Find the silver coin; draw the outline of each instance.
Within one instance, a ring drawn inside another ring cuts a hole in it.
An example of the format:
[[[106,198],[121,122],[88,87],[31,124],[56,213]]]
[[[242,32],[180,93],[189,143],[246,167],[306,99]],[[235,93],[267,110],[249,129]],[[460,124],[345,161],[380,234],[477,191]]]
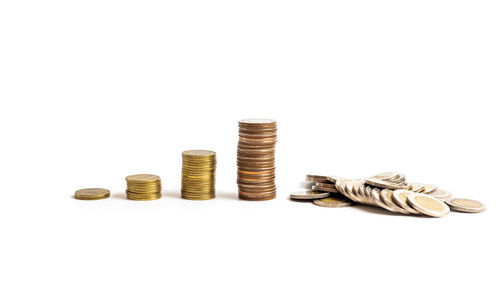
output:
[[[326,176],[316,175],[312,175],[308,174],[307,176],[306,174],[306,181],[311,181],[319,183],[329,183],[329,182]]]
[[[355,202],[359,202],[357,198],[357,196],[355,196],[353,192],[354,184],[351,180],[343,180],[341,184],[344,191],[344,195],[350,199]]]
[[[421,193],[425,188],[425,184],[419,183],[410,183],[408,186],[408,190],[410,190],[417,193]]]
[[[366,184],[376,187],[382,188],[385,189],[389,189],[393,190],[405,188],[405,186],[400,185],[385,181],[374,178],[369,178],[367,179],[366,180]]]
[[[439,199],[444,200],[451,198],[452,195],[451,192],[450,192],[446,190],[438,189],[434,191],[428,194],[435,197]]]
[[[368,204],[372,205],[376,205],[376,204],[373,199],[372,196],[372,188],[370,186],[366,185],[365,188],[364,192],[366,200],[368,203]]]
[[[398,174],[399,173],[391,172],[384,172],[375,175],[369,178],[376,178],[382,180],[386,180],[391,179],[397,176]]]
[[[446,204],[448,204],[452,210],[456,211],[472,213],[476,213],[485,211],[487,209],[486,205],[478,201],[469,199],[461,198],[452,198],[454,199],[449,199],[445,200]]]
[[[309,190],[301,190],[303,191],[298,191],[290,194],[290,198],[292,199],[305,200],[319,199],[328,197],[329,195],[330,197],[330,193],[326,192],[321,192]]]
[[[319,191],[327,192],[332,193],[337,193],[339,192],[336,188],[324,187],[318,184],[316,184],[312,186],[312,190]]]
[[[411,213],[415,215],[420,215],[420,212],[419,212],[411,207],[407,202],[407,197],[414,192],[410,191],[401,189],[399,190],[395,190],[392,194],[392,198],[395,203],[400,207]]]
[[[353,194],[356,198],[358,202],[365,204],[364,195],[364,186],[363,186],[360,184],[355,182],[353,183],[352,192]]]
[[[450,212],[450,208],[442,201],[432,196],[426,194],[418,193],[413,193],[408,195],[407,201],[409,205],[421,213],[429,216],[436,217],[442,217],[446,215]]]
[[[422,192],[421,190],[422,193],[429,194],[433,192],[437,189],[437,186],[435,185],[430,184],[426,184],[425,186],[424,184],[424,188]]]
[[[332,183],[336,183],[339,178],[335,176],[327,176],[327,180]]]
[[[381,200],[394,212],[396,212],[404,214],[409,214],[411,213],[402,208],[397,205],[392,199],[392,193],[393,191],[389,189],[385,189],[381,191],[380,196]]]
[[[335,188],[335,184],[333,183],[321,183],[320,182],[316,183],[317,186],[331,188]]]
[[[372,188],[372,198],[374,203],[378,206],[391,212],[396,212],[396,211],[392,209],[384,203],[381,199],[381,190],[377,188]]]

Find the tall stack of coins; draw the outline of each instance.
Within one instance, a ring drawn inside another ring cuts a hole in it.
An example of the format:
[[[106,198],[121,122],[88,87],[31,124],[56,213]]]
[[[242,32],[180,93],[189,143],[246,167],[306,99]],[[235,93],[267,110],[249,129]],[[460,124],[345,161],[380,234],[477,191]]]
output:
[[[182,153],[183,162],[182,171],[182,182],[181,195],[183,199],[198,200],[206,200],[215,198],[215,185],[216,163],[216,152],[205,150],[189,150]]]
[[[139,174],[135,175],[131,175],[126,177],[127,185],[127,191],[126,189],[127,198],[133,200],[142,200],[140,201],[149,200],[155,200],[161,198],[161,181],[159,176],[148,174]]]
[[[276,197],[275,174],[275,147],[277,140],[277,125],[275,120],[265,119],[247,119],[239,121],[239,139],[237,155],[238,177],[237,182],[239,190],[239,198],[246,200],[253,200],[257,201],[274,199]]]

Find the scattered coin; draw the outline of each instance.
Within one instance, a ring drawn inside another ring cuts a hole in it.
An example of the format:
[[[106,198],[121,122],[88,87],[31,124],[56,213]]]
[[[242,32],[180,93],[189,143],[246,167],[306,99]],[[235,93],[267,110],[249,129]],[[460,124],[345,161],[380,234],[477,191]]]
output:
[[[392,196],[393,190],[385,189],[383,190],[382,190],[380,196],[382,201],[394,212],[405,214],[410,214],[410,212],[400,207],[393,201]]]
[[[330,193],[326,192],[321,192],[308,190],[304,190],[302,191],[298,191],[290,194],[290,198],[293,199],[301,200],[305,200],[320,199],[325,198],[330,196]]]
[[[445,203],[438,199],[432,196],[425,194],[413,193],[408,195],[407,201],[409,205],[421,213],[429,216],[436,217],[442,217],[448,214],[450,211],[449,207]]]
[[[329,183],[327,176],[315,175],[306,175],[306,181],[312,181],[318,183]]]
[[[327,176],[327,180],[330,182],[335,184],[339,178],[335,176]]]
[[[440,189],[436,189],[436,190],[428,194],[435,197],[436,198],[443,200],[450,198],[451,198],[452,195],[450,191]]]
[[[344,197],[325,197],[327,198],[318,199],[314,200],[313,203],[319,206],[325,207],[329,207],[333,208],[338,207],[344,207],[351,206],[352,202],[348,200]]]
[[[316,184],[312,186],[312,190],[319,191],[334,193],[338,193],[338,190],[336,188],[326,187],[323,186],[318,184]]]
[[[399,189],[406,188],[406,186],[389,182],[375,178],[370,178],[366,179],[366,184],[368,184],[368,185],[381,188],[394,190]]]
[[[481,212],[487,208],[481,203],[473,200],[465,199],[453,199],[454,201],[450,201],[451,195],[449,191],[437,189],[437,185],[416,183],[407,183],[405,174],[393,172],[385,172],[370,177],[366,179],[349,179],[332,176],[324,176],[311,174],[306,176],[306,180],[314,183],[311,190],[296,194],[291,194],[289,198],[296,199],[314,199],[313,196],[323,196],[324,198],[315,200],[314,204],[322,206],[327,206],[327,201],[332,200],[330,197],[340,200],[339,198],[352,204],[355,202],[368,205],[379,207],[391,212],[409,215],[425,215],[435,217],[441,217],[446,215],[450,212],[450,208],[457,211],[468,212]],[[337,206],[333,202],[331,207]],[[445,199],[447,204],[443,202]]]
[[[421,193],[424,189],[425,191],[425,185],[420,183],[410,183],[407,189],[417,193]]]
[[[478,201],[469,199],[459,198],[452,198],[454,199],[449,199],[445,200],[446,204],[448,204],[452,210],[462,212],[475,213],[482,212],[486,210],[486,205]]]
[[[95,200],[107,198],[110,196],[110,192],[108,189],[100,188],[88,188],[84,189],[81,189],[76,191],[74,195],[75,199],[86,200]]]
[[[429,194],[435,191],[436,191],[437,187],[436,185],[432,185],[426,184],[428,185],[424,185],[424,187],[422,191],[419,191],[422,193]]]
[[[408,196],[414,192],[402,189],[398,189],[400,190],[395,190],[392,194],[392,198],[395,203],[400,207],[413,214],[418,215],[421,213],[419,212],[408,205],[407,200]]]

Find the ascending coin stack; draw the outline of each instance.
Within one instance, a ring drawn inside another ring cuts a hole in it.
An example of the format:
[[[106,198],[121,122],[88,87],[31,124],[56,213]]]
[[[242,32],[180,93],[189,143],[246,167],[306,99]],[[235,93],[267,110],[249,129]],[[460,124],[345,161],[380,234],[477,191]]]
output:
[[[246,119],[239,121],[239,140],[237,154],[238,177],[237,181],[240,199],[257,201],[274,199],[276,197],[275,174],[275,147],[277,140],[277,125],[275,120],[265,119]]]
[[[206,200],[215,198],[215,185],[216,163],[216,152],[205,150],[189,150],[182,153],[183,164],[182,169],[182,182],[181,195],[183,199],[198,200]]]
[[[146,200],[155,200],[161,198],[161,180],[159,176],[147,174],[137,174],[137,175],[126,176],[127,188],[126,193],[128,199],[145,201]]]

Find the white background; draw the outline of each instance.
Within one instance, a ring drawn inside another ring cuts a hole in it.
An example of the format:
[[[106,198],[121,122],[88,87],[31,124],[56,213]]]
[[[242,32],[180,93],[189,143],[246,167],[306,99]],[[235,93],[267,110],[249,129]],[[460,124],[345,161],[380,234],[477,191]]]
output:
[[[353,278],[422,280],[491,278],[498,276],[499,166],[500,20],[499,1],[313,1],[240,0],[216,1],[36,1],[0,1],[0,161],[1,185],[0,280],[19,280],[316,280]],[[362,177],[385,171],[405,172],[409,181],[433,183],[458,195],[484,201],[490,208],[483,214],[451,213],[442,220],[392,215],[374,209],[358,207],[335,209],[288,201],[289,192],[299,189],[306,173],[329,174],[346,177]],[[236,170],[237,120],[250,117],[274,118],[278,121],[277,170],[278,199],[267,202],[237,201]],[[203,202],[180,200],[181,151],[189,149],[209,149],[218,152],[217,199]],[[124,200],[125,176],[136,173],[155,173],[163,179],[165,197],[154,202],[137,202]],[[107,200],[85,202],[72,199],[74,190],[87,187],[108,187],[113,195]]]

